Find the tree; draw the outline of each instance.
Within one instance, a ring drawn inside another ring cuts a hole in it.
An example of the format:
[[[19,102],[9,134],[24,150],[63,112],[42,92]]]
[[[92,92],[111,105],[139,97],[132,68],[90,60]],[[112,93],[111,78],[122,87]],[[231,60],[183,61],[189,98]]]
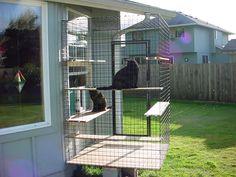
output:
[[[3,36],[7,39],[5,43],[3,43],[3,47],[7,49],[5,54],[7,58],[4,61],[5,67],[17,67],[15,66],[21,67],[26,63],[30,63],[34,64],[39,67],[40,65],[40,59],[41,55],[40,48],[40,25],[36,23],[37,18],[38,18],[32,10],[27,10],[22,14],[15,20],[10,21],[7,28],[6,29]]]

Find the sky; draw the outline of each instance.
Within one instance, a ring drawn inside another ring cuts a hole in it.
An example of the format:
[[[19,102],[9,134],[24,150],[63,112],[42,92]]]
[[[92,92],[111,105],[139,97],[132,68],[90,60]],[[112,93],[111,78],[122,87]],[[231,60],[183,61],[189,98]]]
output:
[[[236,38],[236,12],[235,7],[236,1],[234,0],[215,1],[211,0],[132,0],[134,1],[158,7],[164,9],[171,10],[184,13],[185,14],[195,17],[212,24],[220,27],[235,34],[230,36],[229,38],[232,39],[232,38]]]
[[[40,7],[21,5],[17,5],[10,3],[1,3],[0,6],[0,32],[1,32],[7,28],[9,24],[10,21],[13,20],[17,19],[23,13],[27,10],[29,9],[33,11],[38,17],[40,17],[41,9]],[[37,23],[40,23],[40,18],[38,18],[37,21]]]

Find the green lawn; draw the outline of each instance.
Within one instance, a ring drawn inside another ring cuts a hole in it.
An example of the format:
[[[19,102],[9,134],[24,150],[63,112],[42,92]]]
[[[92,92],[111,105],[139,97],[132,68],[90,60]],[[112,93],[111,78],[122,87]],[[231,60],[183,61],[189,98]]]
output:
[[[139,170],[139,177],[172,177],[170,176],[180,177],[236,177],[236,104],[219,104],[182,101],[178,102],[171,102],[172,113],[171,111],[171,139],[169,151],[163,167],[161,171]],[[37,121],[42,121],[42,107],[38,105],[23,105],[20,107],[4,105],[6,106],[0,106],[0,115],[8,115],[6,116],[1,116],[0,128],[16,124],[20,124],[29,123]],[[138,108],[135,109],[134,102],[140,105],[145,105],[146,103],[145,99],[139,98],[137,99],[125,97],[124,104],[124,111],[127,122],[134,121],[130,116],[131,112],[136,112],[142,115],[146,108]],[[141,123],[136,125],[140,126],[143,124],[142,119]]]
[[[138,174],[142,177],[168,177],[172,176],[179,177],[229,177],[236,176],[236,104],[218,104],[186,102],[172,102],[172,112],[171,137],[170,148],[164,165],[161,171],[154,171],[140,170]]]
[[[236,104],[219,104],[184,101],[176,101],[171,103],[171,137],[170,148],[166,159],[162,169],[160,171],[150,170],[139,170],[139,177],[215,177],[236,177]],[[126,123],[133,121],[130,115],[132,111],[136,111],[140,114],[143,114],[144,109],[138,108],[134,110],[134,104],[141,104],[145,105],[145,99],[137,98],[132,98],[124,97],[124,113],[126,117]],[[99,170],[95,169],[98,174]]]
[[[39,122],[43,121],[43,113],[42,106],[38,104],[28,104],[14,105],[10,105],[4,104],[6,105],[1,104],[0,107],[0,116],[1,114],[0,121],[0,128],[5,128],[19,125],[23,125],[33,123]]]
[[[131,97],[125,96],[123,102],[123,129],[125,134],[133,134],[146,135],[147,133],[147,119],[145,115],[144,117],[144,113],[147,111],[146,106],[146,102],[144,98],[140,97]],[[151,117],[151,134],[154,135],[159,135],[159,121],[157,121],[156,117]],[[151,100],[151,104],[153,104],[156,102],[152,101]]]

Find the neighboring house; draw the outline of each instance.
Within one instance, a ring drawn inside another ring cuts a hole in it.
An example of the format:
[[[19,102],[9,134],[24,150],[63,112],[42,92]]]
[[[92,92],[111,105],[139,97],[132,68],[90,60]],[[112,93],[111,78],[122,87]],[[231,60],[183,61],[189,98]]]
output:
[[[61,56],[63,46],[62,45],[62,20],[73,20],[74,18],[81,17],[119,16],[120,11],[142,14],[148,13],[153,14],[160,12],[169,17],[171,13],[158,8],[140,4],[125,0],[46,0],[20,0],[0,0],[0,40],[5,42],[1,42],[0,65],[0,167],[0,177],[71,177],[71,166],[66,165],[65,160],[64,142],[63,138],[64,130],[63,111],[64,107],[63,102],[64,95]],[[79,40],[84,43],[75,44],[81,47],[81,52],[83,52],[85,47],[90,47],[83,41],[86,34],[83,34]],[[98,35],[94,45],[94,50],[100,48],[101,40]],[[109,28],[109,23],[95,21],[97,27],[101,26]],[[71,36],[71,47],[73,47],[75,39]],[[108,46],[102,45],[105,49],[110,47],[110,42]],[[92,52],[85,56],[90,56],[93,51]],[[86,55],[80,55],[81,58]],[[100,56],[92,56],[96,58]]]
[[[236,61],[236,39],[231,39],[224,47],[222,50],[222,53],[228,55],[229,59],[229,63],[235,63]]]
[[[174,12],[172,11],[168,17],[164,15],[163,16],[167,22],[170,28],[170,56],[174,63],[187,63],[191,64],[195,63],[199,64],[201,63],[228,62],[227,55],[222,54],[221,50],[228,41],[228,35],[233,34],[219,27],[203,21],[197,18],[178,12]],[[146,26],[154,25],[158,25],[157,19],[149,18],[150,19],[145,18],[142,22],[133,26],[134,30],[136,28],[137,30],[127,34],[126,38],[130,39],[145,40],[150,40],[158,38],[157,31],[149,30],[141,30]],[[152,51],[151,54],[157,52]],[[158,43],[155,45],[158,47]]]
[[[233,34],[219,27],[203,21],[199,19],[182,13],[176,12],[176,16],[166,21],[170,27],[172,33],[170,37],[171,39],[170,48],[170,52],[174,59],[174,63],[199,63],[197,64],[204,63],[212,63],[216,62],[215,57],[219,54],[221,55],[220,51],[223,47],[228,41],[228,35]],[[220,61],[224,62],[226,56],[221,56]]]

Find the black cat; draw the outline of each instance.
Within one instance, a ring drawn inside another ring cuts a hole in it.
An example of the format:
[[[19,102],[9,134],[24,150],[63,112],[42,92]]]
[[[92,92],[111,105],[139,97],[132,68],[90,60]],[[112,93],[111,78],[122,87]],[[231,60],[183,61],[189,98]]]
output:
[[[104,87],[100,87],[96,89],[100,90],[118,89],[136,88],[137,88],[138,77],[139,69],[137,62],[134,60],[128,60],[127,65],[128,66],[126,66],[120,70],[114,75],[113,80],[112,86]]]
[[[89,92],[91,100],[92,98],[93,104],[93,108],[92,112],[96,112],[105,111],[106,109],[106,99],[101,92],[99,92],[96,90],[90,90]]]

